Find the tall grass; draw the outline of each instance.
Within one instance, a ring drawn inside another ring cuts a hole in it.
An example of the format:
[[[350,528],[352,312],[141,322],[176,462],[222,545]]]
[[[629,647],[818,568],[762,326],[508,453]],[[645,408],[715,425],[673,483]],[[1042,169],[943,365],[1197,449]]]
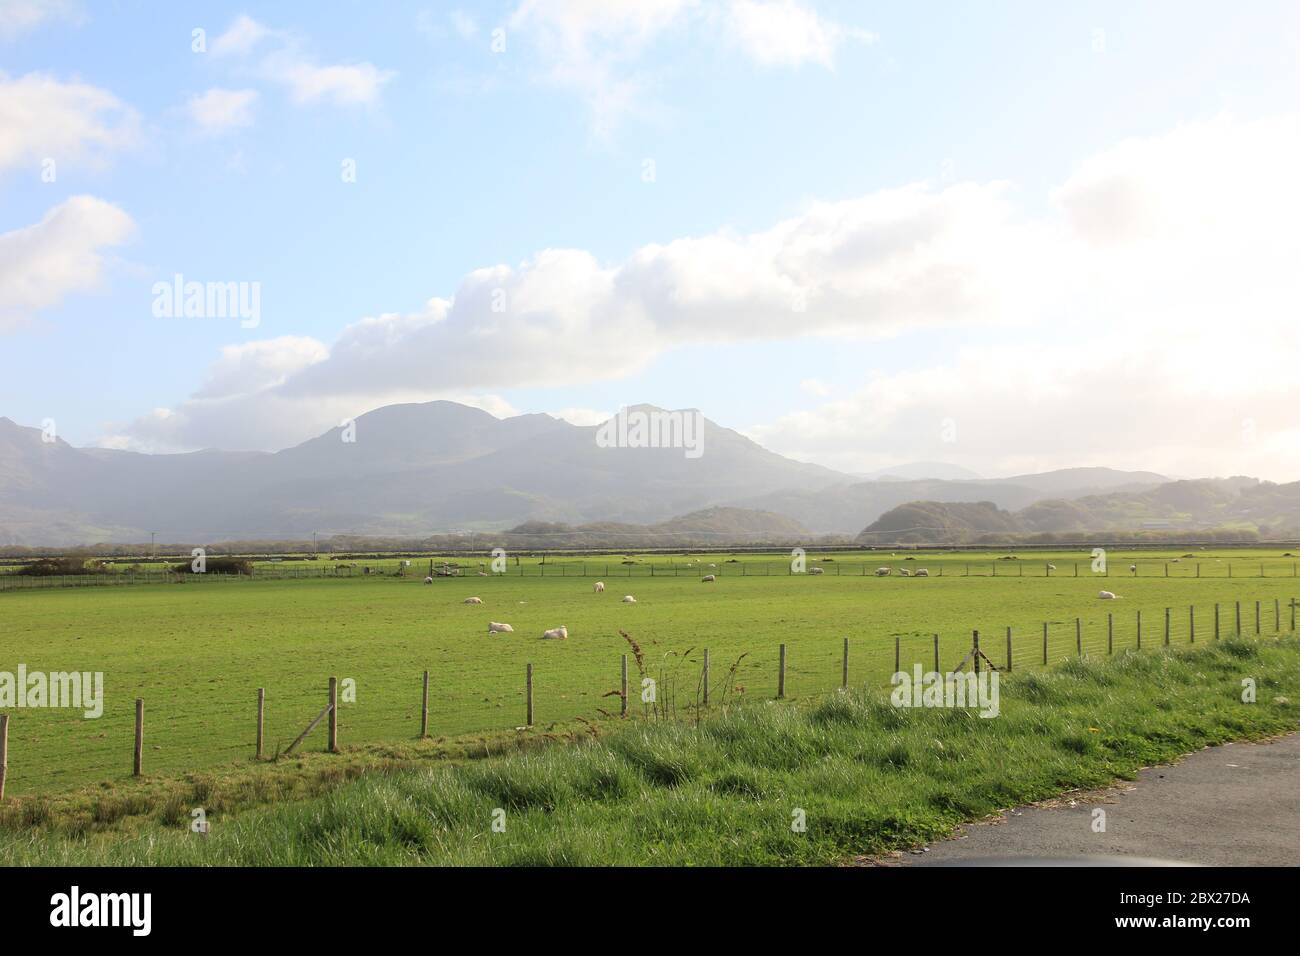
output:
[[[145,833],[78,836],[47,830],[38,819],[0,834],[0,864],[236,865],[716,865],[825,864],[912,845],[941,836],[962,822],[1070,789],[1098,787],[1210,744],[1289,731],[1300,725],[1300,640],[1263,642],[1235,639],[1177,652],[1120,654],[1110,661],[1074,660],[1052,671],[1005,675],[1001,687],[1001,716],[984,720],[971,710],[896,710],[881,691],[837,693],[805,704],[748,703],[699,722],[637,721],[602,739],[483,760],[467,766],[368,773],[320,797],[213,818],[209,837],[188,833],[189,814],[180,807]],[[1258,702],[1242,702],[1242,678],[1256,681]],[[807,819],[804,833],[791,827],[798,810]]]

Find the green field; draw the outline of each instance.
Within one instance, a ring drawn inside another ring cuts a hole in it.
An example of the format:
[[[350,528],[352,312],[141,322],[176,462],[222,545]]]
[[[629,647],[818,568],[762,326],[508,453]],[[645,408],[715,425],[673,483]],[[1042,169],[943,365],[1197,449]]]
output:
[[[620,656],[630,650],[617,631],[624,628],[643,648],[647,674],[669,680],[659,696],[675,693],[679,714],[695,703],[703,648],[711,652],[713,702],[723,697],[770,698],[776,694],[778,644],[788,645],[787,696],[802,697],[840,684],[842,641],[850,638],[850,683],[882,686],[893,671],[896,637],[903,666],[933,662],[933,634],[940,634],[940,665],[950,669],[966,654],[976,628],[991,659],[1005,663],[1007,627],[1012,628],[1016,670],[1042,665],[1042,624],[1048,622],[1050,662],[1076,654],[1075,620],[1080,619],[1085,655],[1107,654],[1107,614],[1114,614],[1114,649],[1135,646],[1137,612],[1142,612],[1144,647],[1163,644],[1165,607],[1171,608],[1171,643],[1189,643],[1189,607],[1195,606],[1197,642],[1213,639],[1215,602],[1221,604],[1223,635],[1235,631],[1234,602],[1242,602],[1243,631],[1254,634],[1256,601],[1261,602],[1261,633],[1290,632],[1292,599],[1300,595],[1293,561],[1278,550],[1216,550],[1172,562],[1180,553],[1111,552],[1109,578],[1091,573],[1088,553],[1022,553],[1018,561],[997,560],[1000,554],[936,553],[846,553],[808,558],[824,575],[788,575],[788,556],[655,555],[625,566],[620,558],[528,559],[499,576],[470,575],[422,584],[428,558],[414,561],[409,576],[200,581],[194,583],[22,590],[0,593],[0,671],[104,671],[106,684],[104,717],[86,721],[77,710],[10,709],[9,793],[53,792],[131,774],[134,700],[146,700],[145,767],[151,773],[207,769],[250,759],[254,749],[256,689],[267,688],[267,751],[287,745],[324,706],[328,676],[356,681],[357,700],[339,708],[342,744],[408,741],[419,734],[421,671],[431,671],[430,730],[434,737],[509,730],[525,723],[524,667],[534,664],[537,733],[555,723],[617,710]],[[928,567],[932,576],[923,580],[869,575],[879,565]],[[511,622],[515,634],[487,637],[488,620]],[[568,641],[541,641],[543,629],[566,624]],[[1097,600],[1102,586],[1122,596],[1119,602]],[[323,737],[319,728],[303,747],[319,750]],[[603,595],[591,593],[598,576],[609,586]],[[482,607],[461,603],[470,594],[483,597]],[[702,572],[721,575],[713,584],[700,583]],[[726,672],[744,654],[733,681]]]

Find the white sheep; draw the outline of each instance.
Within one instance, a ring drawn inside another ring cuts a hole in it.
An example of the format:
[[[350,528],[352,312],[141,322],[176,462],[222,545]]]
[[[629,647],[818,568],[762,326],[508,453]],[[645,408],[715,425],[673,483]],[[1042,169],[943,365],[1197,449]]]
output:
[[[899,571],[902,576],[907,577],[912,577],[912,571],[908,569],[904,568],[900,568]]]
[[[567,628],[563,625],[558,627],[544,631],[542,635],[542,639],[553,639],[560,640],[567,639]]]
[[[488,627],[488,634],[499,633],[513,633],[515,629],[510,625],[505,623],[489,622]]]
[[[1046,565],[1049,572],[1057,570],[1056,565],[1050,563]]]
[[[915,577],[928,577],[929,575],[928,569],[921,568],[915,571]]]
[[[711,582],[716,581],[716,576],[712,574],[707,574],[702,579],[702,583]]]
[[[891,568],[887,567],[880,567],[876,569],[875,574],[877,576],[887,576],[891,574]]]
[[[1098,594],[1099,599],[1108,600],[1112,600],[1119,599],[1117,595],[1110,591],[1102,590]]]
[[[1130,572],[1136,574],[1137,568],[1136,564],[1131,564],[1129,567]]]
[[[433,584],[433,576],[426,576],[424,580],[424,584]]]
[[[482,598],[475,596],[464,599],[463,603],[469,605],[480,605],[483,603]]]
[[[605,590],[605,583],[597,581],[594,585],[594,593],[603,593]]]
[[[622,603],[627,603],[631,604],[633,603],[637,603],[635,597],[631,595],[625,595],[622,599]]]
[[[808,569],[808,574],[819,575],[824,573],[822,567],[812,567]]]

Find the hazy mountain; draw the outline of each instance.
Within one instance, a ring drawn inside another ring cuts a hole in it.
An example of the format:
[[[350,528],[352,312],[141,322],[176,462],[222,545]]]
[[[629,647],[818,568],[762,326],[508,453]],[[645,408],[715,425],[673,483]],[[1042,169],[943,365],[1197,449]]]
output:
[[[961,466],[940,462],[915,462],[895,466],[859,475],[861,479],[884,481],[931,479],[952,480],[980,479],[977,473]]]
[[[999,512],[1011,512],[1015,529],[1027,533],[1134,527],[1142,522],[1225,523],[1271,528],[1300,524],[1300,500],[1292,488],[1236,478],[1212,482],[1169,482],[1152,473],[1084,467],[1005,479],[906,477],[914,473],[963,474],[965,470],[940,463],[919,463],[885,471],[873,481],[778,456],[739,434],[702,418],[701,454],[693,458],[681,448],[600,447],[597,426],[579,426],[542,414],[503,419],[477,409],[446,401],[383,407],[297,446],[276,453],[207,451],[157,456],[104,449],[78,449],[0,417],[0,544],[57,545],[120,541],[195,542],[310,538],[313,533],[415,538],[441,531],[499,531],[530,522],[548,522],[572,534],[623,528],[629,541],[640,535],[671,544],[674,535],[704,539],[783,540],[811,534],[855,534],[888,515],[882,529],[891,532],[924,519],[953,534],[1002,527]],[[924,509],[888,514],[915,501],[936,504],[987,503],[994,513]],[[629,411],[662,411],[642,405]]]
[[[649,524],[787,487],[819,488],[848,480],[844,474],[778,456],[735,432],[703,419],[700,456],[690,458],[683,449],[599,447],[596,426],[582,427],[541,414],[500,420],[484,411],[450,402],[387,406],[357,418],[354,429],[337,428],[278,454],[210,451],[176,455],[148,455],[43,442],[41,432],[0,418],[0,543],[57,545],[109,540],[148,540],[151,530],[167,541],[306,536],[319,532],[415,536],[446,528],[501,529],[531,519],[576,523],[606,521]],[[660,411],[641,405],[632,411]]]

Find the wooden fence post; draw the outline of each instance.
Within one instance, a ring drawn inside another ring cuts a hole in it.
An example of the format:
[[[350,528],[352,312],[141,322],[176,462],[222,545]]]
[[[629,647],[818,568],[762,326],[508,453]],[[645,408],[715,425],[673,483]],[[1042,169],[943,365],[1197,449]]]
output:
[[[1167,607],[1165,611],[1164,642],[1165,646],[1170,645],[1170,619],[1171,609]]]
[[[256,759],[263,758],[264,739],[265,688],[259,688],[257,692],[257,716],[256,739]]]
[[[1048,622],[1043,622],[1043,639],[1042,643],[1043,653],[1043,663],[1045,667],[1048,663]]]
[[[1076,617],[1076,649],[1078,656],[1082,656],[1081,620],[1081,618]]]
[[[529,662],[526,666],[526,726],[533,726],[534,710],[533,671],[533,664]]]
[[[849,685],[849,637],[844,637],[843,642],[842,671],[842,688],[847,689]]]
[[[1280,598],[1274,598],[1275,612],[1275,633],[1280,633]]]
[[[710,650],[705,647],[704,651],[702,680],[703,698],[703,703],[706,707],[709,705],[710,689]]]
[[[1113,614],[1108,613],[1108,655],[1113,655]]]
[[[786,664],[786,644],[782,643],[779,647],[779,665],[778,680],[777,699],[784,698],[785,694]]]
[[[974,670],[977,675],[981,672],[981,663],[979,645],[979,634],[978,630],[973,630],[973,651],[972,651]]]
[[[338,744],[337,735],[338,731],[337,684],[337,677],[331,676],[329,680],[328,701],[329,705],[328,730],[328,753],[338,753]]]
[[[1141,611],[1137,610],[1136,639],[1136,645],[1137,649],[1141,650]]]
[[[8,730],[9,714],[0,714],[0,800],[3,802],[8,763]]]
[[[1007,671],[1011,672],[1013,668],[1012,630],[1009,625],[1006,630],[1007,660]]]
[[[1235,602],[1236,636],[1238,637],[1242,636],[1241,627],[1241,603],[1239,600]]]
[[[143,735],[144,703],[143,698],[137,698],[135,709],[135,733],[134,746],[133,775],[139,777],[142,773]]]
[[[424,669],[422,680],[421,728],[420,733],[421,740],[428,737],[429,689],[429,671]]]
[[[628,712],[628,695],[629,691],[628,682],[628,665],[627,654],[621,655],[620,681],[620,693],[621,697],[620,712],[620,717],[626,717]],[[707,649],[706,652],[705,674],[707,674]],[[704,701],[707,705],[707,690],[706,688]],[[704,683],[707,689],[707,676]]]
[[[1195,639],[1195,626],[1194,605],[1189,607],[1189,643],[1194,643]]]
[[[901,669],[900,664],[900,636],[896,635],[895,640],[895,662],[894,673],[898,673]]]
[[[1257,637],[1260,633],[1260,608],[1261,602],[1258,600],[1255,601],[1255,633]]]
[[[1220,637],[1220,605],[1216,601],[1214,608],[1214,639],[1217,641]]]
[[[939,635],[936,633],[933,638],[934,650],[934,672],[939,674],[940,668]]]

